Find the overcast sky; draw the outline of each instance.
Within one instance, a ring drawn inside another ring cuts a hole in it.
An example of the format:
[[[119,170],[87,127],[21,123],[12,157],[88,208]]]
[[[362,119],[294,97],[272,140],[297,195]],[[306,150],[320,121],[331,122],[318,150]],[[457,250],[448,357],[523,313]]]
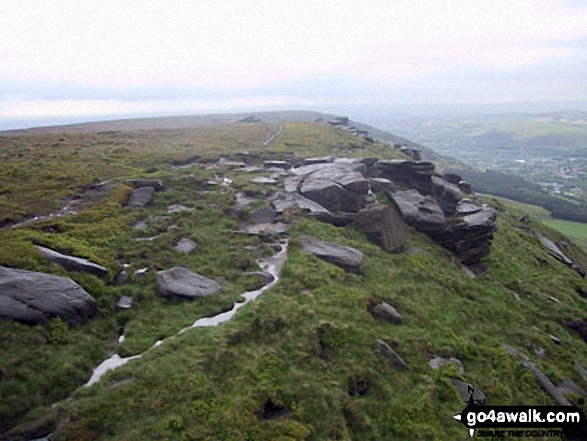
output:
[[[364,105],[373,108],[482,105],[550,103],[554,109],[574,103],[587,103],[587,0],[441,0],[330,1],[320,0],[262,1],[256,0],[128,1],[54,1],[0,0],[0,120],[41,118],[144,114],[209,113],[231,109],[280,108],[332,110],[337,111]]]

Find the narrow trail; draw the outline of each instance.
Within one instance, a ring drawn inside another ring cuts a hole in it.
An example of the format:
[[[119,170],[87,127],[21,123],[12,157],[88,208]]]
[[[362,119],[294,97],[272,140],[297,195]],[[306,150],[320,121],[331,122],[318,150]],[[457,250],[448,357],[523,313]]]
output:
[[[155,342],[153,346],[140,354],[128,357],[122,358],[117,354],[115,354],[95,368],[91,377],[84,387],[89,387],[98,382],[104,374],[126,364],[129,361],[140,358],[150,350],[163,344],[170,339],[182,334],[192,328],[216,326],[231,319],[241,307],[254,300],[264,292],[276,284],[280,279],[281,268],[287,257],[288,241],[281,245],[281,250],[276,254],[268,258],[259,260],[258,263],[262,270],[271,274],[274,278],[274,280],[258,290],[243,293],[244,301],[235,303],[231,310],[216,315],[212,317],[201,318],[194,322],[192,325],[181,330],[164,340]],[[121,336],[119,342],[124,341],[124,336]]]
[[[276,136],[280,134],[283,130],[284,126],[282,122],[278,122],[277,124],[276,122],[274,129],[269,135],[267,139],[263,142],[263,146],[266,146],[275,139]]]

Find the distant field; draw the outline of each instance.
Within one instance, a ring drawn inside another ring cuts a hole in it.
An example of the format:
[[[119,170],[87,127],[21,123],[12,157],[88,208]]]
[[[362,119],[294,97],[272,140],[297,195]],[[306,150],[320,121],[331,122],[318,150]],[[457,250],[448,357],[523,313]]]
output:
[[[567,236],[571,239],[585,251],[587,251],[587,223],[576,222],[557,219],[552,218],[547,210],[541,207],[534,205],[522,203],[508,199],[494,196],[494,198],[511,210],[527,214],[533,218],[539,220],[544,224],[554,229]]]

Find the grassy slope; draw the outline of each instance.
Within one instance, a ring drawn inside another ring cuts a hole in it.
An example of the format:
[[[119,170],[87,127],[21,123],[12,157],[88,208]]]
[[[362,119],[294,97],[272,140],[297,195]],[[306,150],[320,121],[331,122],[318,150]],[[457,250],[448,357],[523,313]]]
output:
[[[95,206],[75,216],[45,221],[22,229],[0,231],[0,264],[65,274],[63,270],[45,263],[31,245],[32,240],[88,257],[108,266],[112,277],[121,262],[132,262],[131,270],[147,265],[154,271],[184,262],[208,277],[223,276],[228,280],[222,295],[195,302],[176,304],[160,300],[155,294],[153,275],[117,287],[91,276],[69,273],[97,299],[101,312],[88,325],[64,330],[54,324],[34,328],[0,321],[3,358],[0,362],[0,422],[11,426],[32,408],[26,422],[58,414],[72,422],[59,432],[57,439],[191,439],[195,440],[334,439],[468,439],[463,427],[450,418],[463,407],[447,378],[460,375],[449,368],[436,372],[426,364],[433,355],[458,357],[466,367],[465,379],[481,387],[493,404],[542,404],[551,402],[527,372],[501,349],[500,342],[509,342],[525,352],[556,382],[569,376],[584,387],[571,365],[577,359],[587,365],[583,342],[561,326],[567,318],[583,315],[587,302],[575,293],[575,287],[587,287],[577,274],[552,259],[506,210],[501,213],[492,253],[486,260],[490,275],[474,280],[467,278],[455,258],[423,235],[411,229],[407,248],[419,248],[423,253],[386,254],[351,228],[339,228],[302,218],[292,220],[292,244],[281,282],[221,327],[190,330],[105,377],[96,387],[77,390],[71,399],[50,410],[43,407],[63,397],[89,378],[90,371],[114,348],[119,324],[126,324],[128,339],[120,349],[124,355],[134,354],[202,317],[226,308],[250,282],[241,272],[255,257],[242,246],[259,244],[253,239],[228,233],[237,227],[237,220],[221,213],[232,203],[231,194],[198,193],[214,172],[198,165],[183,169],[161,168],[151,176],[161,178],[173,192],[159,193],[153,206],[135,212],[119,205],[124,186]],[[333,154],[344,150],[353,155],[375,154],[382,158],[396,153],[383,145],[369,146],[323,125],[290,123],[271,146],[271,150],[307,155]],[[359,248],[366,256],[364,276],[350,275],[303,252],[294,239],[304,233]],[[179,213],[151,226],[146,235],[163,234],[154,242],[136,242],[132,224],[150,215],[163,215],[169,203],[182,203],[198,211]],[[384,300],[395,306],[406,319],[403,325],[395,326],[373,320],[366,310],[369,300]],[[411,367],[407,372],[397,372],[378,355],[374,342],[379,338],[388,341]],[[233,137],[246,136],[237,130],[259,130],[249,143],[247,151],[260,150],[266,126],[232,126]],[[171,251],[178,237],[190,237],[200,244],[197,252],[186,257]],[[116,311],[112,305],[119,294],[134,296],[136,305],[129,311]],[[264,419],[261,410],[268,400],[287,410],[280,418]],[[166,153],[164,161],[201,152],[196,148]],[[359,397],[348,393],[358,382],[367,384],[367,392]],[[534,346],[546,348],[549,355],[544,363],[534,356]],[[239,146],[226,141],[214,151],[233,151]],[[573,248],[572,255],[585,265],[585,255]],[[553,345],[547,333],[558,335],[563,345]],[[150,167],[162,159],[147,158],[141,167]],[[130,378],[129,382],[110,388],[111,381]],[[563,303],[552,303],[547,296],[555,296]],[[119,160],[133,162],[132,154]],[[511,291],[521,295],[519,303]]]
[[[587,252],[587,224],[580,222],[575,222],[552,218],[549,212],[545,209],[536,205],[526,204],[508,199],[499,197],[494,198],[498,200],[515,214],[523,215],[527,214],[544,224],[573,240],[583,251]]]

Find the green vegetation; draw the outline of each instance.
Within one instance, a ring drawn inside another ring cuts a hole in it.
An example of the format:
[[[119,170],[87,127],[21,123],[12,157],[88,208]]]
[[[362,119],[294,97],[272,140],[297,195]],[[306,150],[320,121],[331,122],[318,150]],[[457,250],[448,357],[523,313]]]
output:
[[[392,157],[400,154],[388,145],[365,143],[325,125],[290,122],[267,148],[261,144],[273,126],[261,124],[240,124],[195,130],[119,133],[121,148],[127,143],[136,146],[118,157],[105,150],[103,160],[112,162],[107,172],[95,166],[96,180],[142,176],[161,179],[168,191],[156,193],[153,205],[134,211],[123,204],[129,189],[124,185],[114,186],[78,213],[0,231],[0,264],[72,277],[97,299],[98,315],[83,326],[72,327],[54,319],[36,328],[0,320],[0,431],[20,432],[44,425],[53,429],[57,440],[128,439],[209,440],[364,440],[395,439],[428,440],[464,439],[468,434],[451,417],[464,407],[448,378],[459,377],[481,388],[493,404],[546,404],[552,402],[518,361],[509,357],[500,345],[504,341],[524,351],[555,383],[568,377],[587,388],[572,366],[575,359],[587,366],[584,341],[563,326],[569,318],[583,315],[587,301],[576,294],[576,288],[587,289],[587,283],[574,272],[549,256],[517,219],[517,214],[499,201],[499,225],[485,275],[471,280],[455,257],[423,235],[411,229],[405,250],[397,255],[384,252],[351,227],[339,228],[290,213],[290,250],[278,284],[238,312],[232,320],[215,328],[192,328],[112,372],[91,388],[78,388],[88,380],[92,370],[114,349],[124,356],[138,354],[201,318],[228,309],[252,281],[243,272],[256,270],[254,246],[263,249],[260,239],[237,233],[240,220],[230,209],[235,199],[234,190],[210,191],[205,181],[230,174],[235,185],[260,197],[271,187],[255,186],[235,172],[198,164],[176,169],[168,164],[198,155],[207,159],[242,150],[265,157],[339,155]],[[179,304],[156,296],[155,271],[183,263],[206,277],[226,279],[221,294]],[[350,274],[304,252],[296,239],[303,234],[357,248],[365,253],[364,276]],[[32,244],[41,244],[103,264],[110,270],[106,279],[68,271],[46,262]],[[372,319],[367,309],[370,302],[380,300],[395,306],[406,320],[401,326]],[[45,198],[44,213],[56,208],[68,192],[53,185],[49,174],[37,189]],[[22,168],[29,170],[38,153],[31,143],[45,139],[40,135],[22,135],[0,145],[30,150]],[[406,372],[398,372],[377,352],[376,339],[386,340],[410,366]],[[464,376],[447,366],[435,372],[427,363],[434,356],[458,357],[466,367]],[[5,219],[31,212],[30,201],[12,195],[11,206],[3,205]],[[192,254],[178,254],[172,249],[182,236],[194,240],[198,246]],[[130,263],[128,282],[117,286],[113,279],[123,263]],[[131,310],[117,310],[113,305],[121,294],[134,297]],[[587,267],[587,256],[569,243],[568,255]],[[73,182],[85,185],[84,169],[72,163]],[[83,146],[96,137],[113,135],[71,134]],[[535,221],[530,225],[559,241],[562,237]],[[167,214],[169,204],[182,204],[194,210]],[[27,173],[19,178],[35,189],[37,174]],[[18,180],[5,180],[2,185],[20,192]],[[124,326],[126,341],[117,346],[118,328]],[[536,346],[548,350],[544,361],[534,354]],[[139,220],[147,220],[147,231],[132,229]],[[149,267],[146,276],[133,276],[135,269]],[[98,142],[91,147],[99,152],[108,147]],[[562,345],[552,343],[549,333],[561,339]],[[155,237],[150,241],[135,241],[141,237]]]
[[[545,209],[536,205],[526,204],[504,198],[496,197],[494,198],[507,207],[511,212],[521,217],[526,214],[537,220],[573,240],[583,251],[587,252],[587,223],[567,221],[553,218],[549,212]]]

